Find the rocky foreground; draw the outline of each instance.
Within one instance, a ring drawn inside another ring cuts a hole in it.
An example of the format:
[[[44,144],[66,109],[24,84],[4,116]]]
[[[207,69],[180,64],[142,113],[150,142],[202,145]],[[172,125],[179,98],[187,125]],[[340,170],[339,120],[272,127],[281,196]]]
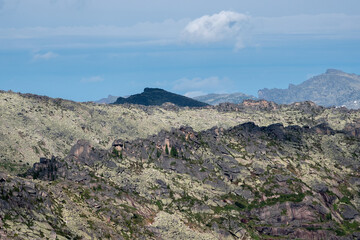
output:
[[[360,239],[359,193],[360,177],[359,170],[360,140],[349,131],[336,131],[325,125],[310,128],[277,124],[260,128],[251,122],[228,129],[216,128],[196,133],[190,126],[163,132],[148,138],[131,141],[116,140],[109,150],[93,148],[87,141],[79,140],[65,159],[42,159],[26,172],[18,177],[2,174],[0,180],[1,192],[0,209],[2,235],[11,238],[65,238],[156,239],[268,239],[282,237],[293,239]]]
[[[12,130],[16,125],[18,130],[23,132],[24,146],[39,146],[35,138],[27,135],[26,129],[38,123],[38,136],[43,136],[44,148],[57,143],[63,143],[64,151],[51,151],[34,162],[26,160],[26,155],[10,161],[2,151],[3,159],[0,174],[0,239],[7,239],[343,239],[360,239],[360,129],[359,112],[333,108],[322,108],[308,102],[289,105],[279,105],[264,101],[246,101],[240,105],[229,104],[198,109],[185,109],[170,105],[154,108],[134,106],[108,106],[89,104],[79,104],[66,101],[4,93],[0,99],[2,112],[20,111],[23,115],[4,115],[8,122],[2,122],[1,128]],[[55,128],[46,129],[50,117],[46,117],[45,111],[53,111],[52,118],[59,117],[59,110],[64,116]],[[99,109],[103,110],[103,132],[98,131]],[[160,116],[164,124],[163,129],[149,120]],[[103,144],[109,125],[115,132]],[[82,132],[83,140],[73,139],[76,143],[68,149],[71,143],[69,136],[76,138]],[[183,126],[169,128],[170,124],[175,121],[184,122]],[[13,139],[4,130],[1,136],[9,141]],[[131,130],[145,135],[131,138]],[[134,123],[140,116],[145,126]],[[32,156],[41,156],[43,149],[38,152],[33,151]],[[219,119],[224,119],[223,126],[216,126]],[[114,112],[121,112],[113,123]],[[83,123],[84,130],[78,130],[78,123]],[[31,110],[29,102],[38,103]],[[88,111],[92,113],[93,118],[87,118]],[[92,136],[98,136],[99,141],[93,141]],[[52,109],[53,104],[58,104],[58,109]],[[146,134],[141,132],[142,126]]]

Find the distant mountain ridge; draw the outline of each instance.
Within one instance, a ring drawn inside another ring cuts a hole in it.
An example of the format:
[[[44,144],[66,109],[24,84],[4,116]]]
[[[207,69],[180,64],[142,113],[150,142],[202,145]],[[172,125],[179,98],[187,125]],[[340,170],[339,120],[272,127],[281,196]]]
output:
[[[242,103],[243,101],[248,99],[257,100],[257,99],[255,96],[249,95],[242,93],[238,92],[240,93],[224,94],[209,94],[196,97],[194,97],[194,99],[199,101],[207,103],[211,105],[216,105],[221,103],[225,103],[225,102],[237,104]]]
[[[127,103],[132,104],[138,104],[148,106],[153,105],[158,106],[163,104],[169,102],[178,106],[183,107],[203,107],[208,105],[208,104],[180,95],[169,92],[162,89],[156,88],[145,88],[143,93],[132,95],[127,98],[119,97],[113,104],[123,104]]]
[[[107,98],[103,98],[99,100],[93,102],[100,104],[110,104],[115,102],[119,97],[120,96],[116,96],[108,95],[108,97]]]
[[[248,99],[256,100],[262,99],[274,102],[280,104],[288,104],[296,102],[312,101],[318,105],[327,107],[332,106],[340,107],[343,106],[349,109],[360,109],[360,75],[346,73],[340,70],[333,69],[329,69],[324,73],[313,77],[297,85],[292,84],[286,89],[277,89],[279,88],[269,89],[265,88],[258,91],[258,99],[254,96],[242,93],[222,94],[209,94],[192,98],[192,99],[184,96],[168,92],[162,89],[156,88],[145,88],[143,93],[133,95],[127,98],[122,97],[116,98],[110,95],[106,98],[95,102],[108,104],[112,103],[119,104],[127,103],[145,105],[161,105],[166,102],[169,102],[179,106],[200,107],[208,105],[206,104],[215,105],[226,102],[230,103],[239,104]]]
[[[348,108],[360,108],[360,75],[346,73],[342,71],[334,69],[328,69],[325,73],[311,78],[308,80],[298,85],[289,84],[288,89],[262,89],[258,91],[259,98],[261,98],[269,101],[273,101],[280,104],[287,104],[295,102],[307,101],[309,100],[319,105],[326,106],[344,106]]]

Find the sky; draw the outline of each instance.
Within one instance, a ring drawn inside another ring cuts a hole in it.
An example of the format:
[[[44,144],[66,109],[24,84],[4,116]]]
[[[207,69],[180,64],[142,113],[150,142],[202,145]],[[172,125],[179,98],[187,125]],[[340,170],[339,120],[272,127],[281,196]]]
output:
[[[360,74],[360,0],[340,0],[224,0],[220,1],[206,0],[134,0],[130,1],[118,0],[0,0],[0,89],[26,93],[31,93],[80,101],[93,101],[110,95],[125,96],[142,92],[145,87],[155,87],[192,97],[210,93],[227,93],[240,92],[257,96],[257,91],[264,88],[287,88],[290,83],[298,84],[331,68],[339,69],[346,72]]]

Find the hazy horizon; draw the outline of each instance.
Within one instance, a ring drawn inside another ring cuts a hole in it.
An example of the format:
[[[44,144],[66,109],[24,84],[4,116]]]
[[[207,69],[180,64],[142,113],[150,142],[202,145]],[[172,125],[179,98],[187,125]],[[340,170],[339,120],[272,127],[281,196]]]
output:
[[[110,0],[103,1],[93,0],[50,0],[0,0],[0,89],[58,97],[78,101],[90,101],[105,98],[110,94],[116,96],[124,96],[142,92],[145,87],[156,87],[180,94],[191,96],[213,93],[229,93],[240,92],[256,96],[259,89],[266,88],[287,88],[290,83],[298,84],[331,68],[339,69],[345,72],[359,74],[360,34],[360,2],[353,0],[342,2],[337,0],[303,1],[240,1],[192,1],[170,2],[163,0],[145,2],[136,0],[131,2]]]

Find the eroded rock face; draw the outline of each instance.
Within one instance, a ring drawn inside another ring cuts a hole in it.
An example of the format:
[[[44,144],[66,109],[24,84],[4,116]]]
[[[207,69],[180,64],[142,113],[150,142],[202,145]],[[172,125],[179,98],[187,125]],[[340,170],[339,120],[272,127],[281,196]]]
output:
[[[88,141],[84,140],[79,140],[71,149],[69,154],[67,158],[86,165],[93,166],[96,161],[100,161],[106,157],[107,151],[103,150],[95,149]]]

